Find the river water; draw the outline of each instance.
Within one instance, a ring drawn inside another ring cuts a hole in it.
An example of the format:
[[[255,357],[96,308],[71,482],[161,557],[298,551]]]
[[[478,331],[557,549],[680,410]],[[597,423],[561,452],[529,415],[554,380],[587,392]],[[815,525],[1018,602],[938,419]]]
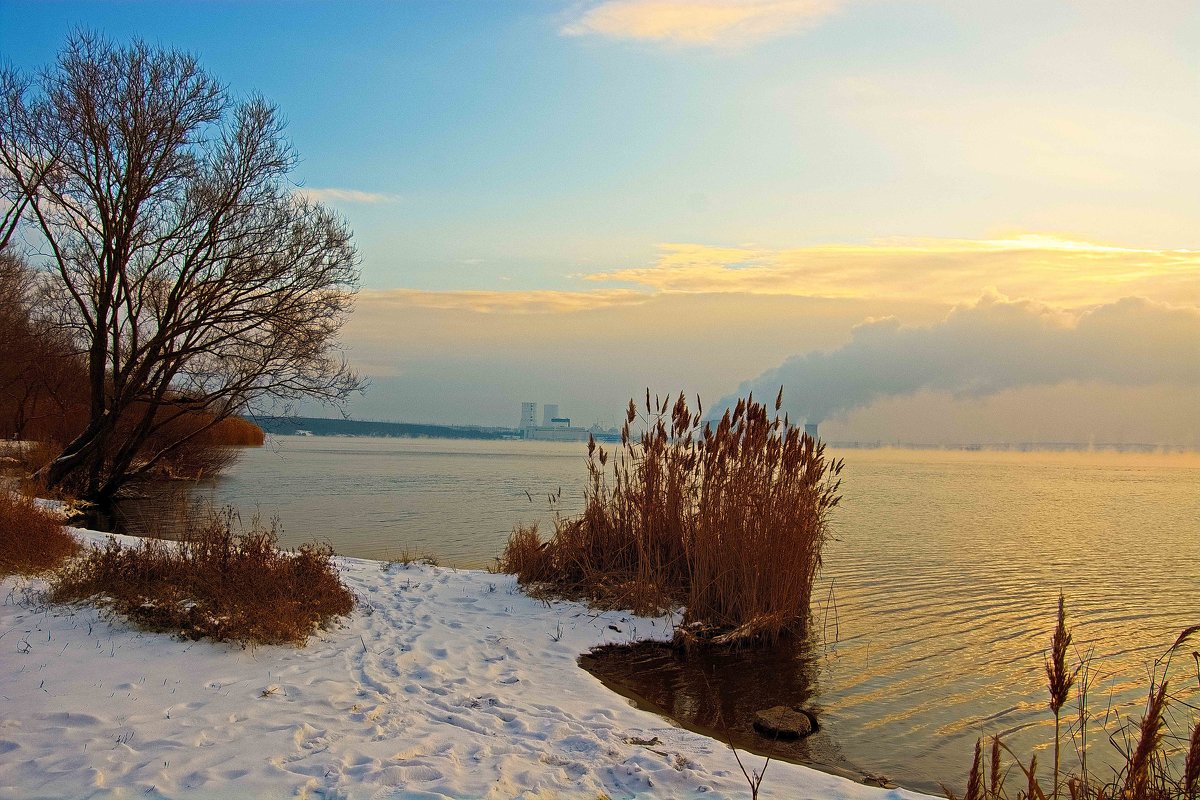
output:
[[[814,610],[818,646],[807,664],[810,701],[819,712],[825,746],[837,761],[914,788],[935,789],[939,781],[961,788],[976,736],[1000,734],[1018,750],[1047,765],[1054,721],[1047,711],[1043,665],[1060,590],[1065,594],[1077,650],[1092,657],[1091,711],[1100,718],[1090,731],[1089,763],[1113,757],[1101,723],[1112,733],[1121,714],[1139,714],[1153,661],[1187,625],[1200,623],[1200,455],[1151,454],[880,450],[846,450],[842,505],[836,511]],[[281,437],[246,453],[225,477],[198,490],[218,504],[280,518],[283,545],[326,539],[341,554],[380,559],[431,553],[445,565],[484,568],[500,553],[514,525],[550,519],[550,494],[558,511],[569,514],[582,506],[585,446],[564,443]],[[1171,666],[1178,693],[1195,703],[1200,658],[1189,647]]]

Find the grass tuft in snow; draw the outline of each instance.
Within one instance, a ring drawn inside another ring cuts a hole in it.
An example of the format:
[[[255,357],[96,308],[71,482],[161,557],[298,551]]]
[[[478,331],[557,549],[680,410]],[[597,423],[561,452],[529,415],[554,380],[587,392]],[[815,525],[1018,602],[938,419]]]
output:
[[[247,531],[230,508],[222,514],[211,512],[191,525],[183,542],[144,539],[135,547],[123,547],[113,538],[103,548],[95,547],[58,574],[51,583],[55,602],[93,602],[110,607],[147,629],[176,632],[191,639],[205,638],[249,644],[304,644],[311,633],[354,609],[354,595],[343,585],[329,547],[307,544],[292,552],[277,548],[277,523],[265,529],[256,517]]]

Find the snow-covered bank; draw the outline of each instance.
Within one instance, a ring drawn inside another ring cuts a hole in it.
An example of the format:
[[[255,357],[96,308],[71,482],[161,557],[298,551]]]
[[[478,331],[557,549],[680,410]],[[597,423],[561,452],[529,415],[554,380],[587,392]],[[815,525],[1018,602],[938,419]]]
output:
[[[597,644],[669,635],[669,622],[592,611],[577,603],[546,604],[521,594],[511,576],[338,558],[345,580],[362,604],[343,626],[314,637],[304,649],[269,647],[247,649],[145,633],[88,608],[68,609],[40,604],[41,582],[9,578],[0,587],[0,797],[42,798],[133,797],[513,798],[746,797],[750,792],[728,747],[632,707],[575,664],[578,654]],[[919,796],[909,792],[875,789],[792,764],[772,762],[763,785],[762,797],[878,798]],[[84,541],[103,541],[102,533],[75,531]],[[763,759],[743,756],[749,767]]]

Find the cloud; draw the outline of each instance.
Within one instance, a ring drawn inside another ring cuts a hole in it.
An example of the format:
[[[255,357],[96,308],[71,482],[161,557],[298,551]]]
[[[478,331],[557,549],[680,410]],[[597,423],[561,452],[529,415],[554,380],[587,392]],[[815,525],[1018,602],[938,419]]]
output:
[[[369,192],[353,189],[326,187],[328,188],[300,187],[295,190],[296,194],[316,202],[336,203],[341,202],[368,204],[392,203],[400,200],[398,195]]]
[[[420,392],[424,420],[436,418],[440,394],[422,387],[416,376],[440,369],[446,375],[439,383],[456,382],[464,395],[495,404],[503,414],[457,418],[505,424],[518,402],[536,396],[546,398],[575,396],[575,413],[588,419],[618,417],[631,397],[649,387],[661,392],[687,390],[711,401],[746,376],[774,367],[802,344],[830,350],[849,340],[851,327],[867,317],[897,312],[907,319],[931,323],[944,317],[948,308],[861,300],[828,300],[781,295],[746,295],[732,302],[729,295],[669,294],[599,297],[589,293],[545,293],[539,299],[519,292],[423,292],[410,290],[362,291],[343,335],[353,366],[372,378],[371,402],[378,410],[394,402],[391,418],[407,418]],[[394,401],[378,382],[384,378],[402,380],[408,399]],[[511,389],[515,382],[532,394]]]
[[[576,292],[545,290],[529,291],[456,290],[450,291],[435,291],[408,289],[389,289],[385,290],[363,290],[358,297],[358,313],[391,313],[408,309],[429,309],[463,311],[484,314],[558,314],[601,309],[616,306],[638,305],[647,301],[651,295],[643,291],[617,289],[588,292]]]
[[[927,391],[982,398],[1018,388],[1074,383],[1134,387],[1159,386],[1200,387],[1200,307],[1176,307],[1131,296],[1081,312],[1070,312],[1030,301],[1010,301],[993,293],[970,305],[957,307],[942,322],[928,326],[904,326],[894,318],[871,320],[855,328],[850,342],[834,350],[799,354],[740,386],[739,395],[751,390],[763,397],[773,397],[782,384],[786,408],[794,418],[817,421],[886,399]],[[713,408],[725,408],[737,399],[730,395]]]
[[[1080,305],[1107,302],[1129,295],[1200,305],[1200,251],[1126,248],[1050,236],[1029,234],[990,240],[910,239],[884,241],[863,245],[832,245],[788,249],[732,248],[685,243],[660,245],[660,256],[653,266],[609,271],[584,276],[588,281],[632,284],[661,292],[731,292],[838,297],[926,298],[949,303],[967,302],[992,288],[1008,296],[1031,297],[1062,305]]]
[[[832,13],[843,3],[839,0],[604,0],[589,7],[576,19],[563,27],[562,32],[568,35],[591,35],[688,45],[739,45],[794,33],[809,27]]]
[[[512,425],[520,401],[560,402],[573,418],[617,421],[630,398],[646,391],[699,393],[708,409],[741,380],[757,374],[756,390],[771,398],[786,376],[788,410],[799,420],[819,401],[827,408],[868,403],[849,413],[829,412],[822,429],[831,439],[944,442],[989,441],[1155,441],[1200,445],[1200,396],[1194,375],[1200,360],[1197,310],[1129,298],[1081,310],[980,296],[956,309],[944,303],[876,297],[826,298],[799,295],[659,292],[429,292],[401,289],[363,291],[343,333],[350,360],[373,381],[367,397],[355,402],[355,414],[403,420]],[[1078,377],[1064,381],[996,390],[1008,384],[1056,380],[1063,375]],[[1073,370],[1060,365],[1079,353],[1082,366]],[[1042,362],[1051,362],[1043,375],[1028,375]]]

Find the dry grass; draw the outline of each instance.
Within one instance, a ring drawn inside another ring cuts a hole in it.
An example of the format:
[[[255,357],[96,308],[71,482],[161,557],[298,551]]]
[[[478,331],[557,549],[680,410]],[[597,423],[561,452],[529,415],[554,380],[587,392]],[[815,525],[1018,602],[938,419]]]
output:
[[[255,520],[247,532],[231,510],[222,515],[210,514],[179,543],[147,538],[135,547],[122,547],[112,538],[105,548],[95,548],[58,574],[52,582],[53,599],[60,602],[92,601],[110,607],[148,629],[173,632],[189,638],[259,644],[303,644],[311,633],[354,608],[354,597],[342,584],[328,548],[308,544],[295,551],[280,551],[276,546],[276,525],[266,530]]]
[[[78,552],[80,545],[55,517],[40,510],[31,498],[0,487],[0,579],[12,574],[39,575],[52,571]]]
[[[1139,721],[1121,720],[1116,730],[1109,731],[1107,739],[1117,748],[1120,759],[1108,781],[1091,777],[1086,770],[1086,738],[1080,756],[1081,773],[1060,781],[1058,766],[1059,736],[1058,717],[1080,668],[1068,671],[1065,655],[1072,636],[1065,626],[1065,605],[1060,595],[1057,622],[1046,667],[1050,709],[1055,715],[1055,773],[1048,792],[1037,778],[1037,756],[1032,757],[1027,767],[999,738],[993,738],[989,780],[985,788],[984,773],[988,772],[981,756],[982,739],[977,743],[964,800],[1050,800],[1065,795],[1074,800],[1196,800],[1200,784],[1200,722],[1195,722],[1195,706],[1170,694],[1168,675],[1173,657],[1200,632],[1200,624],[1184,630],[1168,650],[1154,662],[1145,711]],[[1026,782],[1013,796],[1004,788],[1004,775],[999,752],[1001,747],[1013,757]],[[1185,733],[1171,733],[1169,709],[1173,705],[1191,720]],[[1086,707],[1086,695],[1090,682],[1084,679],[1078,691],[1081,710]],[[943,786],[948,798],[956,800],[955,793]],[[1086,725],[1086,714],[1080,716]],[[1195,654],[1199,666],[1200,654]]]
[[[684,625],[677,636],[686,644],[769,643],[784,635],[803,632],[807,624],[811,594],[827,533],[827,517],[838,502],[840,461],[826,459],[823,446],[779,416],[781,396],[776,398],[775,415],[749,397],[722,416],[715,429],[691,412],[683,395],[652,402],[647,392],[643,434],[635,441],[629,428],[639,417],[635,402],[630,401],[620,448],[614,456],[591,440],[588,445],[588,486],[585,509],[579,517],[556,520],[553,537],[542,542],[536,527],[516,529],[499,564],[526,584],[541,584],[558,593],[647,614],[681,604],[686,607]]]

